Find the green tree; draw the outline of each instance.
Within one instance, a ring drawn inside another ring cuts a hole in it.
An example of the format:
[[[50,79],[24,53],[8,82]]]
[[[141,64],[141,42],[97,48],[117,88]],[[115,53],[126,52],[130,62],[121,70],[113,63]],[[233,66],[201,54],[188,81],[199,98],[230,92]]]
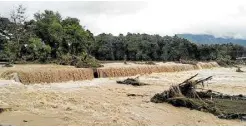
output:
[[[79,20],[76,18],[71,18],[69,17],[64,20],[63,19],[62,24],[61,22],[64,32],[64,39],[63,37],[64,42],[68,45],[65,47],[69,47],[71,50],[68,52],[74,55],[78,55],[84,52],[86,53],[88,52],[88,48],[90,48],[91,44],[92,43],[93,43],[92,33],[88,32],[90,31],[85,31],[83,27],[79,24]]]
[[[31,55],[29,55],[29,60],[33,61],[36,60],[40,60],[41,62],[45,62],[46,59],[47,61],[49,54],[50,56],[51,51],[51,47],[42,42],[40,38],[30,38],[28,42],[29,42],[27,46],[26,44],[25,46],[27,49],[27,53]]]
[[[45,43],[46,44],[48,44],[51,48],[51,55],[53,58],[57,58],[59,54],[58,50],[59,48],[59,44],[61,44],[63,35],[63,29],[61,23],[60,25],[62,18],[61,20],[61,16],[57,11],[56,13],[52,11],[48,10],[46,10],[42,13],[36,13],[34,16],[34,17],[36,21],[36,27],[35,31],[37,36],[42,39]]]

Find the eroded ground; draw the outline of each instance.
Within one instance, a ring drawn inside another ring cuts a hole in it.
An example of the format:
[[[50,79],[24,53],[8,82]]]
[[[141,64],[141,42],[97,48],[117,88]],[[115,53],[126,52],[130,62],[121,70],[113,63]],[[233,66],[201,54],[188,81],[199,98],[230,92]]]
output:
[[[213,69],[209,69],[180,72],[145,75],[140,76],[140,81],[152,84],[153,85],[137,87],[119,84],[116,84],[116,80],[125,79],[123,78],[107,78],[95,79],[91,81],[81,81],[62,83],[44,84],[24,85],[9,81],[1,81],[0,86],[0,106],[5,107],[11,107],[13,111],[6,111],[0,114],[0,124],[7,125],[246,125],[246,122],[242,122],[238,120],[223,120],[217,118],[211,114],[184,108],[178,108],[168,104],[157,104],[150,102],[150,98],[155,94],[164,90],[168,89],[170,85],[179,83],[193,75],[199,73],[198,77],[206,77],[212,75],[213,79],[207,83],[208,87],[216,91],[231,94],[246,94],[246,73],[241,73],[235,72],[236,68],[215,68]],[[127,94],[137,94],[142,96],[127,96]],[[245,66],[242,70],[246,70]]]

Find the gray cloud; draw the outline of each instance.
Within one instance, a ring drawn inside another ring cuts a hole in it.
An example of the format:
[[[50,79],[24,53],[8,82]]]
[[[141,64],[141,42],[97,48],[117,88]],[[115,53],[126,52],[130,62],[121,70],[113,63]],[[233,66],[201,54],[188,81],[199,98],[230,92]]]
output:
[[[60,12],[64,18],[68,16],[79,18],[82,25],[91,30],[94,34],[98,34],[102,32],[117,34],[121,33],[125,34],[128,32],[135,32],[155,34],[166,35],[172,35],[176,33],[210,33],[218,36],[222,36],[240,38],[246,38],[246,2],[243,0],[215,0],[217,1],[209,0],[167,0],[161,1],[36,1],[26,1],[22,2],[4,1],[0,1],[0,14],[5,16],[9,15],[11,9],[19,4],[22,4],[27,7],[27,14],[29,18],[33,18],[33,14],[39,11],[43,11],[46,9]]]
[[[29,1],[19,2],[20,1],[15,2],[11,1],[10,2],[6,1],[1,1],[0,7],[0,12],[4,14],[8,14],[12,8],[20,4],[21,4],[28,8],[28,13],[32,14],[38,11],[42,11],[46,9],[57,11],[68,14],[77,15],[83,14],[84,15],[98,15],[102,14],[113,15],[118,15],[133,14],[139,11],[148,5],[146,4],[148,3],[141,1],[143,2],[135,1],[131,2],[123,1],[76,1],[40,1],[34,2],[36,1],[27,2]]]

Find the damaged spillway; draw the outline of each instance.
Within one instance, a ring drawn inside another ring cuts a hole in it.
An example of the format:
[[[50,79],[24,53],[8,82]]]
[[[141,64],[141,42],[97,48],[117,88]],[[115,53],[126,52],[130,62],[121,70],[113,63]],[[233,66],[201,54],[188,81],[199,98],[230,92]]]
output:
[[[94,68],[71,68],[73,67],[65,68],[63,67],[59,68],[55,68],[43,67],[39,68],[17,69],[14,68],[7,70],[0,75],[1,78],[8,79],[12,79],[16,81],[20,82],[24,84],[47,83],[55,83],[71,81],[87,80],[91,80],[95,78],[115,77],[134,76],[140,74],[162,73],[165,72],[175,72],[192,70],[203,69],[211,68],[215,67],[219,67],[219,65],[215,62],[199,62],[195,65],[191,64],[186,64],[176,63],[168,62],[170,63],[165,63],[153,65],[140,65],[136,64],[124,65],[122,62],[122,66],[111,66],[98,68],[92,69]]]
[[[202,62],[198,62],[198,63],[194,65],[192,64],[188,64],[174,63],[168,62],[170,63],[166,63],[158,65],[132,65],[120,67],[111,67],[113,66],[100,68],[97,69],[98,75],[100,77],[119,77],[130,76],[134,76],[140,74],[148,74],[155,73],[170,72],[174,72],[185,71],[201,69],[206,69],[215,67],[219,67],[219,65],[215,62],[205,62],[207,63]]]

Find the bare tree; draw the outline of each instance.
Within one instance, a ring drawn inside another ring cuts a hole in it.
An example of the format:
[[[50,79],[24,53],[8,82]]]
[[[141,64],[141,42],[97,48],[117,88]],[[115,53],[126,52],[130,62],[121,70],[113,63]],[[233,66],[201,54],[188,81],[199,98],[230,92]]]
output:
[[[26,8],[22,6],[24,5],[19,5],[18,7],[13,10],[12,9],[10,16],[12,17],[10,17],[13,23],[15,23],[17,25],[23,25],[26,20],[26,18],[27,18],[25,14],[26,12]]]
[[[13,9],[10,14],[10,19],[12,23],[11,26],[10,31],[11,35],[11,39],[15,44],[16,42],[17,48],[18,46],[17,53],[17,57],[21,56],[20,55],[21,45],[21,39],[25,36],[23,36],[25,32],[24,25],[25,22],[27,17],[26,18],[25,12],[26,14],[26,8],[22,5],[18,5],[18,7]]]

